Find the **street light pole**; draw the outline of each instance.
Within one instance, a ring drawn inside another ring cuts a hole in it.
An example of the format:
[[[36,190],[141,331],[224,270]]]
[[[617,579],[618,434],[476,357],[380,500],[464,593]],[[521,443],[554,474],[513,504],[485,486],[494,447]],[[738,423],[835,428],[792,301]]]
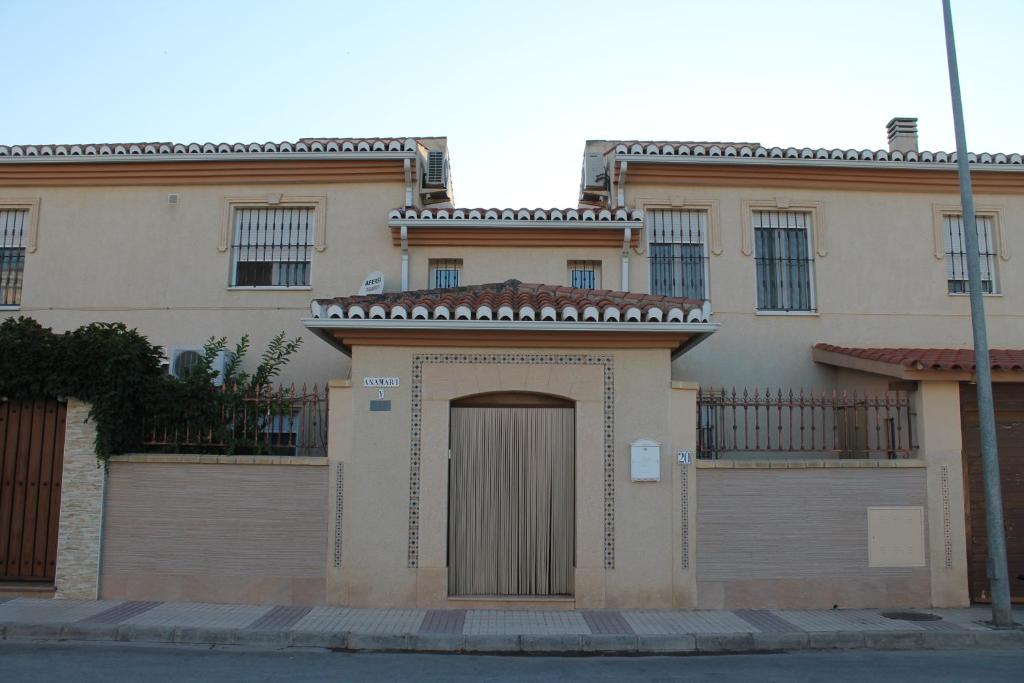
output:
[[[950,0],[943,0],[945,34],[956,143],[957,164],[960,183],[963,228],[966,251],[970,305],[974,345],[984,487],[988,549],[988,570],[992,600],[993,625],[1000,627],[1012,626],[1012,618],[1005,539],[990,364],[980,267],[979,243],[970,174],[950,4]]]

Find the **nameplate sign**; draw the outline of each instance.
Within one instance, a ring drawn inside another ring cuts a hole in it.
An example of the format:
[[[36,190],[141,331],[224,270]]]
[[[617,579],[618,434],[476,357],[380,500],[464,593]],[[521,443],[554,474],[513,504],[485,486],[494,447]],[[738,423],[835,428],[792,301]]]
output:
[[[392,388],[400,386],[400,377],[363,377],[363,387],[368,388]]]

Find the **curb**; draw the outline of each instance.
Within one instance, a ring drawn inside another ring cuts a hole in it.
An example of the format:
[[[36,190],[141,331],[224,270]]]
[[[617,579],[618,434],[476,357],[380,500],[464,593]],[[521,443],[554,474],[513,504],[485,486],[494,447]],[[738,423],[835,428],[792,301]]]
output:
[[[515,635],[389,634],[239,629],[235,628],[116,625],[81,623],[0,623],[0,639],[7,641],[70,641],[239,646],[281,650],[293,647],[358,652],[413,652],[546,655],[680,655],[868,649],[875,650],[922,650],[1024,647],[1024,629],[980,631],[953,631],[817,632],[635,635],[619,634]]]

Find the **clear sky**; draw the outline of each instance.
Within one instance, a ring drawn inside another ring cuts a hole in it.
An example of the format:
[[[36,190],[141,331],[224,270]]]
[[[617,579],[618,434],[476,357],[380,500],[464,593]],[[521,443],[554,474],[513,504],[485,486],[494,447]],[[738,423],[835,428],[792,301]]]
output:
[[[571,206],[576,204],[583,144],[587,138],[756,141],[767,145],[885,148],[885,123],[893,116],[918,116],[923,149],[954,148],[940,0],[589,0],[359,1],[155,0],[107,1],[0,0],[0,78],[0,144],[162,141],[277,141],[316,136],[354,137],[448,135],[457,203],[464,206]],[[953,0],[969,142],[974,151],[1024,152],[1024,0]]]

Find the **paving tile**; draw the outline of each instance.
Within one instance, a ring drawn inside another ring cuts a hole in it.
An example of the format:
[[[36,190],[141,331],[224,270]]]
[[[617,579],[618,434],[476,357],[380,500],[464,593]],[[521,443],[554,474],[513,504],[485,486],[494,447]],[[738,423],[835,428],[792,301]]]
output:
[[[802,630],[784,618],[768,610],[764,610],[744,609],[745,610],[734,610],[735,614],[761,632],[766,633],[791,633],[802,632]]]
[[[293,630],[315,632],[342,632],[348,621],[348,615],[355,610],[351,608],[329,606],[318,606],[311,609],[309,613],[293,626]]]
[[[966,632],[967,629],[956,623],[941,619],[936,621],[932,621],[912,622],[917,626],[922,629],[929,632]]]
[[[623,611],[624,618],[638,635],[648,635],[665,634],[669,635],[694,634],[750,633],[758,630],[749,623],[730,611],[718,610],[683,611]]]
[[[104,611],[120,603],[115,601],[104,601],[59,599],[17,598],[0,605],[0,622],[16,622],[26,624],[59,623],[72,623],[84,618]]]
[[[247,627],[249,629],[260,630],[275,629],[288,629],[308,614],[312,608],[304,606],[275,606],[268,612],[259,617]]]
[[[843,632],[878,631],[911,631],[920,630],[917,626],[917,622],[909,622],[884,618],[877,610],[788,610],[781,613],[785,620],[808,632],[824,632],[828,631]]]
[[[117,624],[156,607],[163,603],[159,602],[135,601],[127,601],[98,613],[89,616],[79,620],[79,623],[112,624]]]
[[[986,605],[966,608],[935,610],[934,612],[940,614],[945,622],[954,623],[965,629],[973,631],[989,631],[990,629],[985,622],[991,621],[992,615],[991,608]],[[1015,622],[1024,624],[1024,608],[1019,607],[1013,611]]]
[[[462,634],[465,624],[466,610],[458,609],[454,610],[432,610],[428,611],[419,628],[419,634]]]
[[[553,612],[549,611],[503,610],[472,610],[467,613],[464,630],[466,635],[570,635],[589,634],[590,630],[582,615],[577,612],[563,611]]]
[[[583,617],[593,634],[625,634],[632,635],[636,633],[620,612],[613,610],[587,610],[582,612]]]
[[[404,634],[417,632],[428,610],[416,609],[363,609],[336,607],[315,607],[292,627],[296,631],[348,632],[366,634]]]
[[[231,628],[244,628],[274,608],[270,606],[191,603],[164,603],[158,606],[123,621],[123,625],[186,627],[200,627],[216,629]]]

